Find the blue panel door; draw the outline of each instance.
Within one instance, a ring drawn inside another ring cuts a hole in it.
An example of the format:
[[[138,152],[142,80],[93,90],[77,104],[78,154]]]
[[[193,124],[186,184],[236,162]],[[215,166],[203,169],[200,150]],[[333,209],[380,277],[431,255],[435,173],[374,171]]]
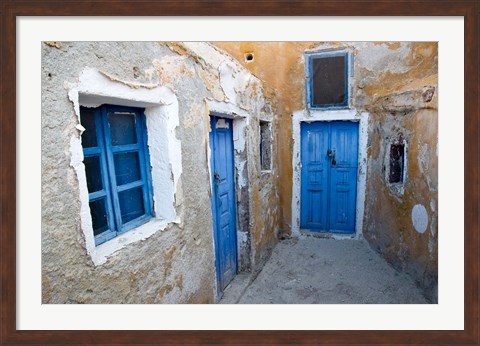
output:
[[[233,149],[232,120],[211,116],[211,128],[210,137],[212,180],[212,196],[211,200],[212,208],[214,231],[215,258],[218,286],[221,292],[230,282],[235,276],[237,272],[237,256],[235,191],[234,172]]]
[[[356,188],[358,161],[358,123],[342,121],[324,122],[303,123],[301,129],[301,161],[302,165],[301,172],[301,228],[313,231],[318,231],[340,233],[354,233],[355,227],[356,193]]]

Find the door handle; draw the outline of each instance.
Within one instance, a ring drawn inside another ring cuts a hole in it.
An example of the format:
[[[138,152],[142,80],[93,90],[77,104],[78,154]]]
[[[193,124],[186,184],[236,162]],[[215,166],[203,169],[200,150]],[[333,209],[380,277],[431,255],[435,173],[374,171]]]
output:
[[[215,172],[214,175],[214,179],[216,184],[219,184],[220,182],[220,176],[218,172]]]
[[[333,149],[331,149],[327,151],[327,155],[330,159],[331,157],[331,162],[333,166],[336,165],[336,158],[335,156],[336,152],[335,148]]]

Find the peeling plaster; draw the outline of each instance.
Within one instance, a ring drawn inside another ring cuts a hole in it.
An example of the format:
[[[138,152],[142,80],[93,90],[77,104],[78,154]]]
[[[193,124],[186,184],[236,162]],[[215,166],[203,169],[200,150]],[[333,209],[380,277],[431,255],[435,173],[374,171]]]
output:
[[[232,61],[234,60],[230,58],[221,53],[214,47],[208,44],[201,42],[183,42],[183,46],[187,49],[188,53],[202,59],[206,63],[214,68],[218,70],[223,63],[228,59]]]
[[[242,109],[235,104],[230,102],[223,102],[210,99],[206,99],[207,106],[210,111],[210,113],[215,114],[220,114],[225,117],[233,119],[239,117],[247,119],[247,126],[248,124],[248,118],[249,114],[246,110]]]
[[[204,62],[203,67],[209,67],[218,73],[219,82],[225,98],[217,101],[223,101],[230,104],[235,104],[237,108],[245,109],[239,100],[244,92],[248,89],[249,84],[253,81],[259,83],[259,80],[249,72],[237,61],[222,53],[215,47],[211,45],[197,42],[184,42],[183,45],[186,50],[196,58]]]
[[[149,85],[137,84],[134,89],[129,83],[117,82],[103,73],[93,68],[86,67],[81,73],[77,83],[65,83],[65,87],[69,89],[68,94],[69,98],[74,104],[75,113],[80,121],[80,105],[88,107],[97,107],[102,104],[108,103],[123,106],[131,106],[133,102],[138,107],[149,107],[169,104],[161,94],[165,91],[157,85]]]
[[[179,78],[179,76],[186,77],[184,76],[190,77],[194,76],[195,72],[194,67],[188,65],[186,56],[166,56],[159,60],[157,59],[153,60],[152,64],[156,70],[163,85],[164,84],[169,84],[173,82],[175,78]]]
[[[226,97],[226,102],[235,102],[237,97],[236,93],[234,89],[235,74],[235,70],[233,66],[226,61],[220,65],[219,70],[220,83],[223,91]]]
[[[235,162],[235,167],[238,173],[237,178],[237,182],[240,187],[246,187],[247,185],[248,179],[247,181],[246,176],[245,167],[246,161]],[[239,198],[241,198],[240,195]]]
[[[357,49],[368,48],[368,54],[357,54],[355,63],[371,71],[379,72],[404,73],[408,71],[411,67],[405,63],[405,60],[410,53],[410,42],[400,42],[396,49],[392,49],[391,45],[385,43],[373,45],[369,43],[360,42],[356,43]]]
[[[418,161],[418,165],[422,174],[424,174],[428,173],[429,159],[430,161],[429,154],[429,150],[428,145],[429,144],[425,143],[423,145],[419,146],[419,152],[417,157]]]

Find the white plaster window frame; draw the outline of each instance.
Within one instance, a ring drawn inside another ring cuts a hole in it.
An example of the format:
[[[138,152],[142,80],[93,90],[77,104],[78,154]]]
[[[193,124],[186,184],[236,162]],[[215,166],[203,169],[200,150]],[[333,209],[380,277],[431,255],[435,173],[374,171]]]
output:
[[[368,126],[369,113],[365,112],[359,114],[354,110],[332,110],[328,111],[318,110],[304,110],[293,113],[292,125],[293,127],[293,155],[292,162],[293,172],[292,195],[292,209],[291,232],[292,236],[299,236],[301,231],[300,224],[301,172],[301,156],[300,152],[301,130],[301,124],[305,122],[330,121],[351,121],[359,123],[358,162],[356,205],[355,228],[355,235],[330,234],[333,238],[340,239],[353,238],[358,239],[362,238],[364,217],[366,184],[367,164]]]
[[[85,242],[85,247],[95,266],[104,264],[112,254],[132,243],[147,239],[159,231],[166,229],[172,223],[181,223],[180,217],[176,213],[175,206],[179,204],[179,197],[177,191],[182,171],[181,152],[181,142],[176,138],[175,129],[179,124],[178,107],[178,102],[174,93],[168,88],[156,85],[129,84],[92,68],[85,68],[80,75],[78,82],[69,85],[68,95],[74,106],[74,111],[78,119],[77,132],[72,134],[70,142],[71,164],[76,173],[79,185],[80,213],[81,228]],[[140,226],[121,234],[102,244],[95,246],[86,177],[85,167],[83,163],[83,148],[81,142],[81,133],[85,131],[80,121],[80,106],[89,107],[97,107],[103,104],[109,104],[145,108],[149,152],[151,168],[154,217],[146,223]]]
[[[384,161],[385,173],[385,180],[387,185],[394,194],[398,196],[403,196],[405,184],[407,179],[408,165],[408,142],[404,139],[400,140],[396,139],[389,139],[386,144],[387,149],[385,155]],[[404,147],[402,179],[402,182],[392,183],[389,181],[390,169],[390,160],[391,146],[397,144],[402,144]]]

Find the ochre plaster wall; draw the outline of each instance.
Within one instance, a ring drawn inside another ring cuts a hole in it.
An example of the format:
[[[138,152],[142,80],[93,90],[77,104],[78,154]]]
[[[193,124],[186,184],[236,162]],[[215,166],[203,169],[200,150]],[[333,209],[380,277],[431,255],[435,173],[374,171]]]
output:
[[[282,232],[289,233],[292,219],[292,113],[306,108],[305,95],[305,50],[342,47],[351,47],[354,51],[353,108],[360,112],[365,111],[370,112],[366,196],[363,235],[376,250],[384,255],[393,266],[409,273],[425,291],[427,297],[435,302],[437,295],[437,256],[438,242],[437,238],[438,200],[438,129],[437,92],[438,76],[437,68],[438,48],[436,43],[421,42],[243,42],[214,42],[216,46],[222,48],[239,61],[270,88],[277,101],[277,139],[278,145],[280,206],[282,218],[280,228]],[[385,174],[386,158],[389,143],[396,140],[405,140],[407,144],[407,172],[402,194],[388,186]],[[423,206],[427,212],[427,230],[421,234],[415,229],[412,211],[417,204]],[[253,53],[253,61],[245,62],[246,53]]]

